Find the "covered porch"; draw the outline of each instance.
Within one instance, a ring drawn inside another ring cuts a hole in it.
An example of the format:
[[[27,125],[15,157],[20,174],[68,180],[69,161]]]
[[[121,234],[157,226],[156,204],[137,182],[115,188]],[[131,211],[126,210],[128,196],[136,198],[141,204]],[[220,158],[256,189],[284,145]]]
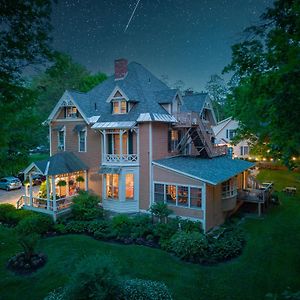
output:
[[[55,220],[59,214],[62,214],[69,210],[72,203],[72,198],[77,195],[80,190],[88,190],[88,183],[87,168],[84,163],[71,152],[60,152],[46,160],[34,162],[27,167],[24,172],[28,182],[25,186],[25,194],[18,200],[17,207],[40,212],[52,215]],[[33,187],[32,176],[35,174],[41,174],[45,176],[46,180],[41,185],[39,192],[33,193]]]

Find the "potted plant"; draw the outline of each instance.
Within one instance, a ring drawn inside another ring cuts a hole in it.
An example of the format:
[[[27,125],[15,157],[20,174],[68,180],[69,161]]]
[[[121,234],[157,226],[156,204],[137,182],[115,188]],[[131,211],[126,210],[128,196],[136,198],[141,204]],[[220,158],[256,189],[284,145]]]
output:
[[[67,185],[67,182],[64,180],[59,180],[57,184],[58,187],[59,185],[59,193],[61,196],[61,187],[63,187]]]
[[[80,186],[79,188],[80,183],[85,181],[83,177],[79,175],[76,179],[76,181],[78,184],[78,188],[80,191]]]

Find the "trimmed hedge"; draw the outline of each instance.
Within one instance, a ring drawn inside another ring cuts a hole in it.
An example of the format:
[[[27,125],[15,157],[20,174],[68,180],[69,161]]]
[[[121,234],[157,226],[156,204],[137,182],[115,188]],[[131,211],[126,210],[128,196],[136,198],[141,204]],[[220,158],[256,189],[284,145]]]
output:
[[[0,222],[10,226],[16,226],[19,222],[25,218],[30,216],[37,215],[35,212],[21,209],[16,209],[13,205],[9,204],[0,204]]]

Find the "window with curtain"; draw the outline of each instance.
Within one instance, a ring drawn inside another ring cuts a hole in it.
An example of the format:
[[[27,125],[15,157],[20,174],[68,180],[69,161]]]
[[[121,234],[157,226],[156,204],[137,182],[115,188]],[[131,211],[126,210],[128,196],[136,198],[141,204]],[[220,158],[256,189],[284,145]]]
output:
[[[106,197],[107,199],[111,199],[118,200],[119,198],[119,175],[117,174],[106,174]]]
[[[134,174],[128,173],[130,174],[126,174],[125,182],[126,190],[126,200],[134,200]]]
[[[174,185],[166,185],[166,201],[167,203],[176,205],[176,186]]]
[[[178,186],[177,190],[178,198],[178,205],[183,206],[188,206],[188,187],[186,186]]]

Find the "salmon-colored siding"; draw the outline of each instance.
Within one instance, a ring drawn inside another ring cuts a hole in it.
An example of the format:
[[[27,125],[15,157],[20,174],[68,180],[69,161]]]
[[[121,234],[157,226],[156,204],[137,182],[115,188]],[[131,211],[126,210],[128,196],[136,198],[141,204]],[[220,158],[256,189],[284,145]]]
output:
[[[225,215],[223,212],[222,208],[221,189],[221,184],[215,186],[207,184],[206,187],[206,230],[208,230],[214,227],[215,226],[222,224],[225,220]]]
[[[182,184],[198,186],[202,186],[203,182],[199,180],[188,177],[180,174],[173,171],[168,170],[164,168],[154,165],[153,168],[153,180],[156,181],[172,183],[178,184]]]
[[[142,210],[146,210],[148,209],[150,204],[149,199],[149,195],[150,191],[149,186],[149,135],[150,123],[146,122],[148,123],[143,123],[139,124],[140,149],[140,154],[139,159],[140,163],[140,167],[139,172],[140,170],[139,182],[140,190],[139,194],[140,198],[140,209]]]
[[[58,132],[52,129],[58,126],[65,126],[65,151],[69,151],[72,152],[79,158],[89,167],[88,174],[88,188],[95,193],[100,196],[102,191],[101,184],[101,177],[99,174],[99,169],[101,161],[101,144],[100,133],[95,131],[91,129],[89,125],[82,121],[72,121],[74,120],[62,122],[60,121],[53,121],[51,124],[51,151],[52,155],[56,154],[59,150],[58,149]],[[79,152],[79,147],[78,132],[74,131],[75,125],[85,125],[87,129],[86,147],[87,151],[85,152]]]

